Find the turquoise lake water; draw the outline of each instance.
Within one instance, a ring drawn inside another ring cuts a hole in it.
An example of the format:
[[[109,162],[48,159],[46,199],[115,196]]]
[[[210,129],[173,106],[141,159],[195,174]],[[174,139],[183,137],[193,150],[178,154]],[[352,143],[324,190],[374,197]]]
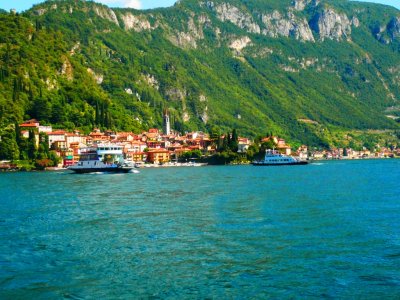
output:
[[[371,160],[324,162],[304,166],[282,167],[261,167],[243,166],[141,169],[139,174],[108,174],[77,175],[66,172],[26,173],[0,173],[0,299],[133,299],[142,298],[177,299],[269,299],[400,299],[400,160]]]

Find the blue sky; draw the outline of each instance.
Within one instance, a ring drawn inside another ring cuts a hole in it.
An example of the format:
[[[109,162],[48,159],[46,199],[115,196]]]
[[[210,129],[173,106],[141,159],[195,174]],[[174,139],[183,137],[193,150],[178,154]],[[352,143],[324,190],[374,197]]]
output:
[[[111,7],[131,7],[139,9],[146,9],[160,7],[165,7],[172,6],[175,2],[175,0],[98,0],[95,2],[100,2],[105,4]],[[14,8],[18,11],[23,11],[31,8],[33,4],[44,2],[40,0],[0,0],[0,8],[7,10]],[[391,5],[400,9],[400,0],[370,0],[364,2],[373,2]]]

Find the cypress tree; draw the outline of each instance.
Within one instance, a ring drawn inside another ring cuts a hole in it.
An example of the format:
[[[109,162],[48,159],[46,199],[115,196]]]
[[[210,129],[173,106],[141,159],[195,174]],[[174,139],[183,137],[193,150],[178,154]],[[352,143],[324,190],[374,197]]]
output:
[[[233,152],[237,152],[238,150],[238,136],[236,130],[237,129],[233,129],[229,147]]]
[[[33,93],[32,86],[30,82],[29,84],[29,100],[32,101],[33,101],[34,98]]]
[[[16,121],[15,126],[15,133],[17,145],[20,146],[21,138],[21,132],[19,124]]]
[[[221,136],[218,136],[217,144],[217,148],[219,151],[222,150],[223,146],[223,140]]]
[[[35,132],[32,130],[29,131],[28,146],[28,158],[32,160],[36,158],[36,154],[37,150],[36,147],[36,143]]]
[[[12,98],[14,102],[18,100],[19,98],[19,96],[18,83],[16,78],[14,78],[13,85],[13,98]]]
[[[112,120],[110,112],[107,112],[107,125],[110,130],[112,127]]]
[[[225,137],[224,137],[221,151],[226,151],[229,147],[229,133],[225,134]]]
[[[95,109],[95,122],[97,126],[99,126],[100,120],[100,109],[98,100],[96,100]]]
[[[6,66],[8,66],[10,61],[10,54],[11,50],[11,46],[7,41],[6,51],[4,57],[4,61]]]
[[[101,111],[101,115],[100,124],[101,126],[105,126],[106,116],[106,110],[105,105],[106,104],[102,103]]]
[[[50,146],[49,148],[49,138],[47,134],[42,132],[42,133],[39,134],[40,141],[40,145],[42,145],[44,149],[44,153],[48,154]]]

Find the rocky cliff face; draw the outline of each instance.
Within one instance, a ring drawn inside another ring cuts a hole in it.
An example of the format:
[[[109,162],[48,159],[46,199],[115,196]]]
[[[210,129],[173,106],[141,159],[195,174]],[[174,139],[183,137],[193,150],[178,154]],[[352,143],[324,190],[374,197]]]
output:
[[[360,22],[355,16],[352,20],[344,13],[340,13],[331,7],[321,7],[320,0],[295,0],[283,11],[276,10],[270,11],[252,11],[243,7],[237,7],[227,2],[217,3],[210,1],[201,3],[201,7],[207,7],[210,11],[214,12],[219,20],[223,22],[229,22],[244,30],[248,33],[259,34],[274,38],[287,37],[306,42],[315,42],[316,39],[315,34],[319,35],[321,41],[328,39],[337,41],[341,41],[351,37],[352,30],[352,26],[360,26]],[[302,14],[306,9],[312,13]]]
[[[170,42],[177,46],[181,48],[191,48],[196,49],[198,45],[197,46],[198,41],[204,39],[203,27],[210,21],[206,16],[202,15],[195,19],[195,15],[190,15],[189,19],[185,25],[187,31],[181,31],[170,29],[174,33],[167,36]]]
[[[140,32],[146,30],[151,30],[156,28],[156,26],[152,27],[150,23],[145,16],[141,15],[135,15],[131,13],[124,13],[120,15],[120,16],[123,22],[124,27],[127,31],[132,29],[136,31],[136,32]]]
[[[345,38],[350,38],[352,30],[351,27],[352,23],[349,19],[346,14],[342,13],[337,13],[332,7],[327,9],[323,9],[322,12],[316,14],[311,23],[315,31],[318,32],[321,40],[329,39],[339,41]]]
[[[260,27],[253,19],[251,15],[228,3],[222,3],[222,4],[215,6],[215,10],[219,19],[224,22],[229,21],[236,25],[242,29],[246,30],[250,33],[255,33],[259,34],[261,32]],[[214,4],[211,4],[212,2],[208,3],[212,7],[214,7]]]
[[[295,10],[299,11],[303,11],[306,7],[311,6],[315,7],[318,6],[320,1],[318,0],[294,0],[292,3]]]
[[[118,26],[119,26],[119,23],[117,17],[115,13],[112,9],[103,7],[101,6],[94,5],[93,8],[94,12],[100,17],[104,19],[106,19],[112,22]]]
[[[314,37],[306,19],[295,16],[292,12],[289,12],[285,18],[279,11],[275,11],[270,14],[262,14],[261,19],[265,27],[262,31],[262,35],[263,34],[270,37],[293,37],[298,40],[304,41],[308,41],[315,42]]]
[[[392,39],[393,40],[400,37],[400,16],[392,18],[387,27],[387,29]]]
[[[353,27],[360,27],[360,20],[355,16],[349,17],[346,13],[338,12],[333,8],[317,0],[298,0],[288,1],[287,7],[283,10],[264,10],[248,8],[245,4],[240,6],[232,4],[228,1],[215,1],[198,2],[198,6],[204,11],[198,14],[192,12],[186,23],[186,31],[179,31],[170,27],[169,19],[159,14],[152,15],[144,13],[134,13],[130,11],[114,10],[102,5],[98,4],[80,6],[55,4],[50,7],[38,7],[34,12],[39,16],[55,10],[61,10],[65,13],[72,13],[79,10],[87,13],[91,11],[101,18],[107,20],[128,31],[133,30],[138,32],[155,30],[160,27],[164,29],[169,28],[168,37],[173,44],[183,48],[197,48],[197,42],[204,38],[203,28],[213,28],[217,36],[220,34],[219,29],[211,20],[211,16],[215,16],[220,21],[224,23],[231,23],[250,34],[262,35],[273,38],[286,37],[305,42],[316,42],[318,35],[321,42],[327,39],[338,41],[350,39]],[[399,18],[395,18],[386,26],[393,39],[399,35]],[[156,20],[151,23],[149,17]]]

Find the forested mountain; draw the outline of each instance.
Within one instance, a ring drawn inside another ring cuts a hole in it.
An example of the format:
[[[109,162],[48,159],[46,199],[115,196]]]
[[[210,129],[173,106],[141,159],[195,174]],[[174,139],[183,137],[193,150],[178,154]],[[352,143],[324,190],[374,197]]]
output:
[[[170,8],[145,11],[129,9],[114,9],[92,2],[67,0],[45,2],[21,14],[0,13],[0,127],[25,119],[34,118],[60,127],[90,129],[95,126],[138,131],[162,124],[162,111],[167,108],[170,112],[174,128],[181,131],[196,129],[215,132],[237,128],[242,135],[254,135],[272,132],[295,141],[316,145],[336,144],[340,139],[334,134],[337,130],[398,129],[400,125],[394,119],[400,115],[400,11],[387,6],[342,0],[329,1],[325,0],[216,0],[212,1],[182,0]]]

